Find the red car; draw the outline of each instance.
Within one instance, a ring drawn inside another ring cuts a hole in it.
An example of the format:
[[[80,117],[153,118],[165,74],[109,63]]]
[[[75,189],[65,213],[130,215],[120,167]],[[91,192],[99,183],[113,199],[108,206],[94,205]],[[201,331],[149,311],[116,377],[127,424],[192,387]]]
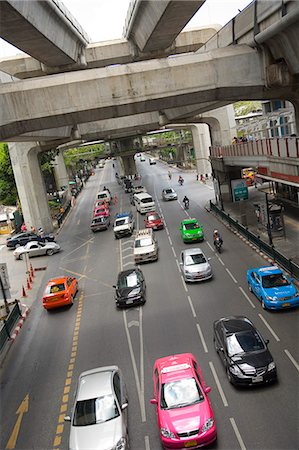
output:
[[[102,205],[95,208],[93,214],[94,218],[97,217],[101,216],[105,217],[109,217],[110,215],[110,211],[108,207],[103,204]]]
[[[157,212],[148,212],[146,215],[144,222],[145,222],[145,227],[148,228],[152,228],[153,230],[157,230],[165,228],[164,227],[164,223],[162,219]]]
[[[73,300],[75,296],[78,291],[78,282],[76,278],[68,276],[64,276],[51,279],[48,283],[45,289],[42,300],[43,306],[46,310],[69,305],[73,305]]]
[[[216,427],[214,415],[208,396],[211,388],[206,386],[199,366],[194,356],[190,353],[184,353],[161,358],[156,360],[153,371],[154,397],[151,401],[156,407],[159,432],[162,445],[164,449],[181,449],[185,448],[196,449],[210,444],[216,440]]]

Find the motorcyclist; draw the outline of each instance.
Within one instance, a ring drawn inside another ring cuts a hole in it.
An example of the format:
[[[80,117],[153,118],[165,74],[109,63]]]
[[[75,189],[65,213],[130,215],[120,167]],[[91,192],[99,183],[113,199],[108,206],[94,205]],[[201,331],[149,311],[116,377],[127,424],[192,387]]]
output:
[[[178,181],[180,185],[183,185],[184,181],[184,180],[180,174],[178,180]]]
[[[218,230],[216,228],[213,232],[213,238],[214,246],[216,246],[217,239],[218,240],[219,240],[221,246],[223,244],[223,240]]]
[[[187,209],[189,206],[189,198],[185,195],[183,199],[183,201],[185,209]]]
[[[109,189],[109,187],[108,189],[105,185],[103,188],[104,191],[108,191],[111,196],[111,193]]]
[[[170,170],[169,169],[168,174],[169,180],[171,180],[172,176],[172,174]]]

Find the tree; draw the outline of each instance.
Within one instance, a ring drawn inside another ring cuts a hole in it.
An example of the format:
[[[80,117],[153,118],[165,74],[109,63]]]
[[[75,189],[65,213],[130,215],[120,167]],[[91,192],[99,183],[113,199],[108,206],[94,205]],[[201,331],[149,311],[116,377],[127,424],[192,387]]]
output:
[[[4,143],[0,143],[0,202],[4,205],[15,205],[17,201],[17,188],[15,182],[14,175],[9,154],[8,144]]]
[[[248,114],[262,110],[262,105],[260,101],[240,101],[233,104],[234,109],[236,117],[240,116],[244,116]]]

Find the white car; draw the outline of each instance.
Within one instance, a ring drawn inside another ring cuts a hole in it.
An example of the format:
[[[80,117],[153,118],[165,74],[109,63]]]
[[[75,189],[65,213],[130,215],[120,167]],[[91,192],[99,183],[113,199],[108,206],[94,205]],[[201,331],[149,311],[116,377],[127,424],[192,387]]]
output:
[[[122,374],[120,370],[117,366],[108,366],[106,367],[97,368],[81,373],[79,378],[75,396],[75,401],[71,416],[66,416],[64,420],[71,423],[69,442],[69,449],[74,450],[97,450],[110,449],[125,450],[129,448],[128,438],[127,417],[127,411],[128,403],[126,389]]]
[[[185,282],[193,282],[202,281],[210,279],[213,275],[211,266],[209,262],[210,258],[207,258],[200,248],[192,248],[181,251],[180,259],[180,265],[183,275]]]
[[[152,229],[142,229],[137,232],[134,243],[134,259],[136,264],[141,262],[154,261],[158,261],[158,245],[156,240]]]
[[[32,242],[28,242],[25,246],[21,246],[15,249],[13,253],[14,256],[16,260],[18,259],[22,259],[24,254],[28,254],[29,257],[45,255],[52,255],[60,251],[60,247],[57,243],[53,242],[44,242],[46,243],[35,241],[30,241]]]

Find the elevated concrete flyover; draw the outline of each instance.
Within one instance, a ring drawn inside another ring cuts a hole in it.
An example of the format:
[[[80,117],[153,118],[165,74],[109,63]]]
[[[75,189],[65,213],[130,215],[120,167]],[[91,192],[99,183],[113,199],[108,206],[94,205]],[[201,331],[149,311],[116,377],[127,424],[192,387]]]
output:
[[[171,46],[174,40],[206,0],[161,0],[157,1],[147,0],[131,0],[128,10],[123,34],[125,38],[134,42],[140,52],[153,52],[163,50]]]
[[[37,0],[33,1],[15,0],[0,0],[0,36],[8,42],[36,59],[45,65],[51,67],[71,65],[77,65],[81,66],[85,64],[85,59],[84,50],[89,41],[89,38],[82,28],[62,3],[57,0]]]
[[[69,73],[50,76],[33,80],[26,80],[0,85],[0,107],[1,111],[0,130],[0,140],[7,140],[12,136],[40,130],[103,120],[172,108],[218,101],[227,101],[231,103],[240,99],[254,99],[287,98],[291,87],[283,83],[271,90],[269,86],[265,87],[262,57],[257,51],[247,46],[231,46],[224,49],[218,49],[202,54],[183,55],[173,58],[140,62],[127,65]],[[294,79],[291,91],[298,96],[299,84]]]

